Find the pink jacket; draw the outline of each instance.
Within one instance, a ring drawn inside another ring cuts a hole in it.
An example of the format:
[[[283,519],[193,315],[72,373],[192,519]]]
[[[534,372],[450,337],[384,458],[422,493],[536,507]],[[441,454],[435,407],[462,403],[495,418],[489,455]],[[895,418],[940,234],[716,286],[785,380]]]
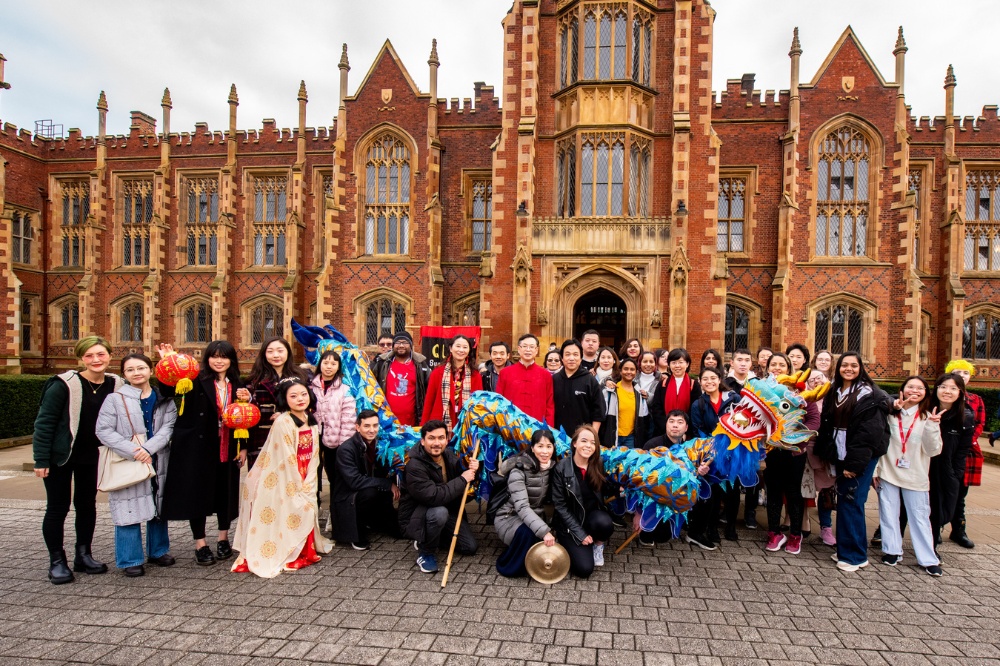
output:
[[[831,465],[814,454],[813,450],[816,440],[816,435],[807,442],[806,449],[809,467],[813,468],[816,492],[831,487],[835,484],[837,478],[829,473]],[[819,402],[808,402],[806,409],[806,416],[804,420],[805,427],[816,432],[819,428],[821,410]]]
[[[343,442],[352,437],[356,431],[356,403],[340,379],[335,380],[328,390],[324,391],[322,378],[318,373],[313,379],[311,383],[316,399],[315,417],[322,426],[322,443],[328,448],[336,448]]]

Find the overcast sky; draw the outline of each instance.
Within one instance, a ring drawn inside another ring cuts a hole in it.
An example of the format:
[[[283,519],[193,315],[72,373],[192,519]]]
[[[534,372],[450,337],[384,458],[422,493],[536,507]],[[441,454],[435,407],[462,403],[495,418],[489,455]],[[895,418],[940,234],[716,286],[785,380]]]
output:
[[[307,126],[328,125],[336,113],[341,43],[348,42],[351,67],[349,92],[353,93],[385,39],[389,37],[421,90],[428,88],[427,60],[432,37],[438,38],[440,97],[471,97],[475,80],[501,88],[502,20],[512,0],[325,0],[321,2],[241,0],[0,0],[0,52],[7,58],[5,79],[13,88],[0,92],[0,119],[28,129],[44,117],[93,135],[98,127],[95,106],[100,89],[106,91],[109,103],[108,132],[128,133],[130,109],[142,110],[159,119],[163,88],[169,86],[173,102],[172,131],[190,131],[199,120],[218,130],[227,126],[229,83],[236,83],[240,97],[239,128],[259,127],[262,118],[275,118],[281,128],[297,123],[296,96],[300,79],[305,79],[309,94]],[[754,71],[759,90],[789,87],[788,51],[793,27],[799,26],[803,50],[801,79],[808,83],[846,25],[851,24],[885,78],[894,79],[893,49],[898,25],[903,24],[908,47],[906,94],[915,115],[943,115],[943,81],[948,63],[953,63],[957,74],[956,113],[977,116],[984,104],[1000,104],[1000,70],[983,55],[991,51],[1000,19],[995,0],[955,0],[954,4],[919,0],[716,0],[714,88],[721,91],[727,79]]]

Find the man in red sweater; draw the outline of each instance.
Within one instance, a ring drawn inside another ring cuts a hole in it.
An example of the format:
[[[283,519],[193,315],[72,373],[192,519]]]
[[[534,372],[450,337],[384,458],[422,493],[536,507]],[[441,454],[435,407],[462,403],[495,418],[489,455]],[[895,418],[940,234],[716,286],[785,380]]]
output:
[[[521,336],[518,341],[519,362],[502,369],[496,387],[496,392],[508,399],[523,412],[536,419],[545,422],[550,428],[554,422],[553,382],[551,374],[546,369],[534,363],[539,349],[538,339],[530,333]]]

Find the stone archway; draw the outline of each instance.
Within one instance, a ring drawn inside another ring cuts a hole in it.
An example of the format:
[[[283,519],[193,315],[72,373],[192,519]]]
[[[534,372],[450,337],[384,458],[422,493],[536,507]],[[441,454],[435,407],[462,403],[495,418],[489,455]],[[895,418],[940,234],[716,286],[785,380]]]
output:
[[[603,287],[599,287],[581,296],[576,302],[573,309],[573,337],[580,340],[584,331],[591,329],[598,331],[602,346],[609,346],[616,350],[622,346],[627,338],[627,308],[623,299]]]
[[[649,337],[649,315],[647,307],[646,287],[636,276],[617,267],[604,264],[592,264],[581,267],[577,266],[555,274],[557,282],[552,295],[547,328],[543,332],[559,343],[575,334],[574,317],[578,302],[582,302],[598,289],[604,292],[625,310],[624,338],[636,337],[644,340]]]

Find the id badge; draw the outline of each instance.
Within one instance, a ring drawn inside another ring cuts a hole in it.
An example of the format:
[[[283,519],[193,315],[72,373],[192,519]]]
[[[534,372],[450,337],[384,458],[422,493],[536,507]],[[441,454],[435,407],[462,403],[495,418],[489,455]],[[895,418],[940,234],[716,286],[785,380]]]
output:
[[[910,460],[903,458],[898,458],[896,461],[896,466],[901,469],[909,469],[910,465]]]

